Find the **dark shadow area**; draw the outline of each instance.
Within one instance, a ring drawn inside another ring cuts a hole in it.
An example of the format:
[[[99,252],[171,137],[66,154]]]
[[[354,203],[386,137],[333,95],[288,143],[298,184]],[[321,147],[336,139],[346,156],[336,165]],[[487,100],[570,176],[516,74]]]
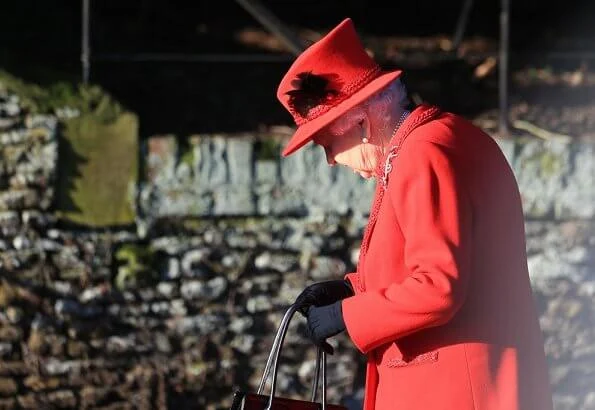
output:
[[[54,210],[64,212],[82,212],[72,195],[77,191],[75,186],[77,178],[82,177],[81,167],[85,165],[88,161],[85,157],[76,152],[72,144],[64,135],[62,126],[58,133],[58,162],[60,165],[57,169],[57,177],[56,192],[53,207]]]
[[[108,233],[116,231],[136,232],[136,224],[127,224],[107,225],[97,226],[85,224],[78,223],[64,218],[56,220],[56,228],[75,232],[80,234],[84,234],[92,232],[103,233]]]
[[[290,118],[277,101],[275,95],[277,83],[288,66],[280,64],[270,63],[265,64],[241,63],[218,64],[212,63],[201,64],[185,63],[143,63],[141,71],[138,63],[118,63],[118,77],[109,74],[114,66],[105,62],[96,66],[95,79],[120,101],[138,113],[140,120],[140,135],[145,136],[163,133],[185,135],[203,132],[240,132],[254,130],[260,125],[287,123]]]
[[[121,62],[92,60],[90,81],[101,85],[126,107],[139,115],[141,137],[167,132],[182,135],[204,132],[238,132],[256,130],[260,125],[291,124],[291,119],[276,100],[276,87],[290,62],[241,63],[227,62]],[[263,29],[253,17],[232,0],[219,1],[109,0],[91,2],[91,49],[93,55],[143,53],[216,54],[284,54],[238,43],[237,32],[245,28]],[[6,40],[0,50],[0,67],[26,80],[46,85],[59,81],[78,82],[81,78],[80,52],[81,46],[81,2],[62,0],[43,3],[24,0],[5,4],[0,33]],[[361,35],[369,36],[424,37],[442,35],[452,38],[463,1],[442,2],[438,1],[390,3],[375,1],[334,1],[294,0],[281,2],[269,0],[261,2],[289,26],[324,33],[347,16],[352,16]],[[576,0],[544,6],[528,0],[511,1],[511,47],[513,53],[532,49],[555,51],[590,50],[595,34],[592,23],[595,12],[594,2]],[[426,101],[442,105],[446,109],[472,117],[483,110],[497,108],[497,70],[485,79],[475,81],[472,74],[475,67],[463,61],[435,62],[425,67],[401,65],[407,72],[407,84]],[[474,2],[465,35],[467,39],[482,38],[498,42],[500,1]],[[558,67],[575,67],[591,61],[548,60],[538,54],[525,58],[511,57],[511,71],[529,64],[553,64]],[[520,90],[524,97],[542,99],[543,95],[530,90]]]

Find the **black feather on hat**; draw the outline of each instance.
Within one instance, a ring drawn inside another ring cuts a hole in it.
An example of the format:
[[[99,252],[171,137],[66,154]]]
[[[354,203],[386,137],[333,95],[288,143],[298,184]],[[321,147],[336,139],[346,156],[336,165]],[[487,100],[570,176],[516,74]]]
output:
[[[293,110],[300,114],[302,117],[306,117],[309,111],[313,108],[336,97],[339,93],[337,90],[327,88],[330,81],[326,76],[313,74],[312,72],[303,72],[298,74],[296,79],[292,83],[296,88],[286,93],[289,97],[288,103],[292,106]]]

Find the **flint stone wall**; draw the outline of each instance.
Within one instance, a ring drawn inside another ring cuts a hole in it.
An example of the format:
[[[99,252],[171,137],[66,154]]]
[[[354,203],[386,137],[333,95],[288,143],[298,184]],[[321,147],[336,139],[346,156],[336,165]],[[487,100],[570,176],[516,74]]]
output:
[[[307,283],[337,277],[353,269],[374,186],[343,170],[327,168],[319,151],[308,149],[283,161],[259,158],[258,143],[249,138],[227,139],[222,136],[191,137],[189,147],[179,148],[172,137],[149,138],[143,152],[146,174],[137,191],[138,221],[136,230],[85,230],[63,227],[52,214],[53,185],[58,172],[56,116],[30,116],[21,122],[18,96],[0,95],[0,409],[78,408],[83,409],[163,409],[168,408],[227,409],[234,387],[254,389],[258,384],[275,328],[287,306]],[[565,144],[529,139],[499,142],[517,174],[525,204],[529,263],[555,394],[556,409],[595,409],[595,315],[593,145]],[[300,334],[304,322],[296,318],[287,338],[279,375],[278,391],[292,397],[307,397],[315,353]],[[357,404],[361,391],[363,359],[342,335],[335,342],[337,353],[329,361],[329,399]]]
[[[140,185],[139,206],[143,214],[155,218],[174,215],[204,217],[238,215],[282,216],[289,215],[306,215],[329,212],[341,214],[353,213],[363,215],[368,213],[375,182],[365,180],[341,167],[328,168],[322,151],[311,144],[287,158],[259,159],[255,138],[228,138],[224,136],[197,136],[189,138],[189,147],[180,148],[173,136],[154,137],[145,142],[146,164],[146,181]],[[555,140],[547,141],[527,136],[514,139],[496,139],[516,174],[523,199],[527,219],[593,219],[595,215],[595,191],[593,180],[595,173],[595,148],[593,143],[569,143]]]

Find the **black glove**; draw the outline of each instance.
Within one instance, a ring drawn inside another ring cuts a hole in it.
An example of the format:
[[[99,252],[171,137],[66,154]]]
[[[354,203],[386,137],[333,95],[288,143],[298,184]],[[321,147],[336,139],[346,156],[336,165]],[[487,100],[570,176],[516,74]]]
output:
[[[316,306],[316,307],[328,305],[354,295],[353,288],[348,280],[333,280],[329,281],[315,283],[305,288],[297,298],[294,303],[298,306],[298,309],[305,317],[310,306]]]
[[[340,300],[330,305],[318,307],[310,306],[307,312],[307,336],[314,344],[320,347],[329,354],[333,354],[333,348],[325,340],[345,330],[345,325],[342,313],[342,305]]]

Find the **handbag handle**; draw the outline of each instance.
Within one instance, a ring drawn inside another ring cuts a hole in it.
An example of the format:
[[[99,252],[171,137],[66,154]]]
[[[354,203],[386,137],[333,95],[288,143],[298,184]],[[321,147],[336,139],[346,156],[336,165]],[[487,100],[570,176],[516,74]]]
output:
[[[271,390],[268,404],[265,410],[271,410],[275,393],[278,368],[278,362],[280,355],[282,345],[291,319],[299,307],[295,304],[290,306],[284,315],[278,330],[275,336],[273,343],[257,393],[262,394],[268,377],[272,368],[272,373]],[[312,392],[311,401],[315,401],[318,388],[319,378],[322,377],[322,410],[326,410],[326,354],[320,347],[317,352],[316,367],[312,388]]]

